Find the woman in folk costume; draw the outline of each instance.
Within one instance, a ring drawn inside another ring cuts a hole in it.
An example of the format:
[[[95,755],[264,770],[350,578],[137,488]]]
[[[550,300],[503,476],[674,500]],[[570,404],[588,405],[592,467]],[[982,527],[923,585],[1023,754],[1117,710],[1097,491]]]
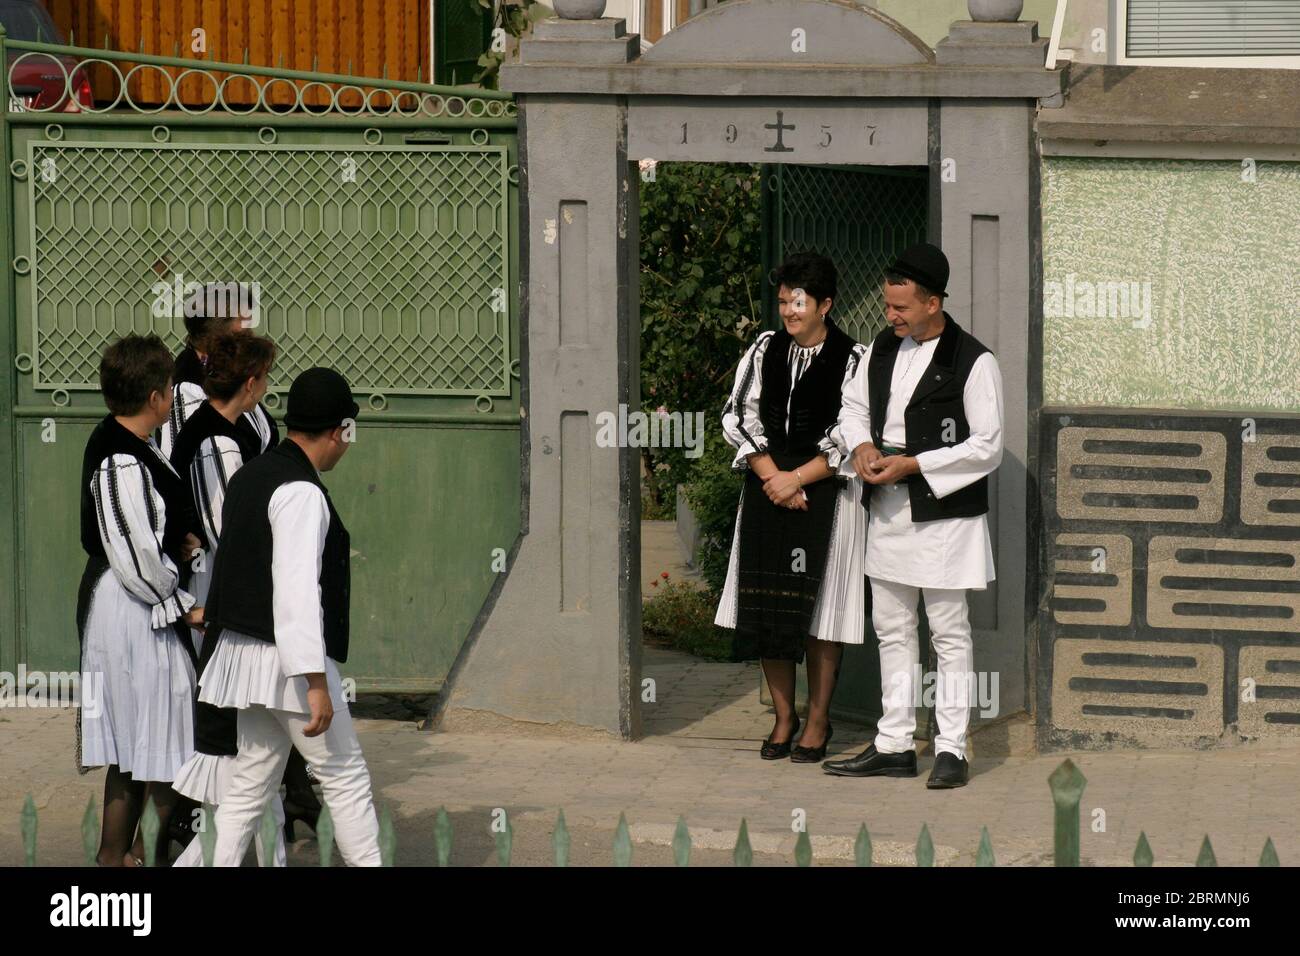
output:
[[[270,340],[252,335],[228,334],[213,341],[206,366],[204,384],[207,399],[189,417],[176,440],[171,457],[172,465],[185,480],[204,528],[207,545],[202,562],[196,562],[190,588],[201,605],[206,599],[221,532],[222,506],[228,481],[241,466],[261,453],[260,443],[250,431],[237,426],[245,413],[256,407],[266,391],[268,376],[275,358],[275,346]],[[195,716],[195,751],[178,773],[173,789],[198,804],[219,805],[228,785],[233,756],[237,753],[237,712],[198,701]],[[175,865],[196,866],[202,863],[200,841],[192,840]],[[284,826],[284,807],[277,793],[271,805],[278,824]],[[275,849],[275,865],[287,865],[282,833]],[[206,660],[202,631],[196,631],[201,664]],[[262,841],[256,841],[259,863],[264,863]]]
[[[189,627],[201,624],[203,610],[182,587],[179,568],[185,555],[199,546],[198,524],[184,484],[153,442],[152,434],[167,418],[172,406],[172,357],[160,338],[131,335],[110,345],[100,362],[100,386],[109,411],[87,441],[81,478],[81,540],[89,557],[78,594],[77,617],[83,678],[94,687],[78,711],[78,762],[83,768],[106,766],[102,836],[97,859],[102,866],[143,866],[144,837],[134,837],[146,800],[152,800],[160,820],[158,853],[165,855],[167,824],[177,798],[170,784],[191,752],[193,730],[194,650]]]
[[[251,286],[235,283],[209,283],[189,296],[184,306],[185,344],[176,357],[173,381],[174,400],[171,412],[156,436],[160,448],[169,459],[176,440],[185,422],[206,399],[204,378],[212,343],[220,336],[235,333],[251,333],[258,323],[258,304]],[[265,408],[259,403],[243,414],[236,424],[265,451],[279,441],[278,429]]]
[[[760,749],[761,757],[811,763],[820,761],[833,734],[828,714],[844,643],[861,644],[864,639],[863,558],[866,520],[858,504],[862,484],[830,435],[838,418],[842,385],[853,377],[864,350],[840,329],[828,315],[838,288],[835,266],[828,258],[803,252],[790,258],[775,272],[783,329],[763,332],[742,359],[722,417],[725,438],[738,450],[732,467],[746,472],[725,587],[715,620],[756,645],[776,710],[775,727]],[[795,711],[795,669],[806,654],[809,690],[809,716],[798,746],[792,745],[800,724]]]

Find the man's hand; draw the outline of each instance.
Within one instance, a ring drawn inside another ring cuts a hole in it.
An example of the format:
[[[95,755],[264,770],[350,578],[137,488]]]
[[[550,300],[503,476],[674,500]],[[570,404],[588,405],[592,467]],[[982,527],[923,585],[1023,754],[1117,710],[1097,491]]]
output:
[[[186,625],[201,632],[205,632],[204,615],[204,608],[200,606],[196,606],[184,615],[183,620]]]
[[[852,461],[857,475],[864,480],[875,474],[877,464],[883,457],[879,450],[870,442],[865,442],[853,450]]]
[[[920,467],[915,457],[903,455],[893,455],[880,458],[871,464],[873,469],[869,474],[863,476],[865,481],[873,485],[888,485],[893,484],[911,475],[920,473]]]
[[[314,737],[326,732],[332,722],[333,710],[324,673],[307,674],[308,688],[307,696],[311,717],[303,732],[305,737]]]
[[[798,495],[802,484],[793,472],[779,471],[764,482],[764,491],[773,503],[779,505],[786,505],[792,497]]]

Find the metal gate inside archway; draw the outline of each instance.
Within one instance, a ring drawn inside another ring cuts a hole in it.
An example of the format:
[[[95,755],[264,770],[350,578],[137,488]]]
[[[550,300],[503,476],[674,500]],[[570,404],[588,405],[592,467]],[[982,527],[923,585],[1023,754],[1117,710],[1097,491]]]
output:
[[[7,269],[0,357],[6,386],[0,398],[0,510],[6,517],[0,532],[0,667],[71,671],[79,661],[73,609],[84,556],[79,545],[79,472],[85,439],[105,411],[96,384],[98,359],[107,343],[128,332],[156,332],[176,349],[184,333],[179,292],[191,281],[257,283],[259,328],[280,347],[267,404],[275,411],[297,372],[317,364],[334,366],[346,376],[361,406],[356,447],[327,481],[353,542],[352,654],[345,672],[363,689],[430,691],[439,688],[477,614],[520,527],[516,118],[513,100],[496,92],[14,42],[7,48],[67,73],[91,68],[116,74],[117,101],[79,113],[25,110],[5,92],[3,142],[8,175],[3,199]],[[206,109],[176,95],[198,81],[217,91]]]

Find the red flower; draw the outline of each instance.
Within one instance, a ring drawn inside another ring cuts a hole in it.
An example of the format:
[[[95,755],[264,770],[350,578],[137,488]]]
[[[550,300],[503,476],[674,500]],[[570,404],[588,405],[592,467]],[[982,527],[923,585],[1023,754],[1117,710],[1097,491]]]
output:
[[[661,578],[666,579],[670,578],[669,577],[669,572],[665,571],[661,573]]]

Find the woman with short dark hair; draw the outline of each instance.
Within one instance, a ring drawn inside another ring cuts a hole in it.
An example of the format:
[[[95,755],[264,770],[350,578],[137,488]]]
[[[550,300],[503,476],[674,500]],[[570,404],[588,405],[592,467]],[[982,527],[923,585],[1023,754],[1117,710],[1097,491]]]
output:
[[[244,304],[254,306],[251,287],[239,285],[240,295],[231,297],[225,289],[233,283],[209,283],[194,293],[186,302],[184,310],[185,344],[175,358],[173,382],[174,400],[170,415],[156,437],[163,454],[170,458],[174,444],[185,422],[206,399],[204,384],[211,349],[215,340],[230,334],[251,334],[253,328],[252,313]],[[235,424],[251,438],[256,439],[263,452],[279,442],[278,428],[260,402]],[[231,310],[232,303],[238,304],[238,310]]]
[[[171,412],[173,359],[159,337],[130,335],[108,346],[100,365],[100,387],[109,412],[91,434],[85,450],[81,480],[81,540],[88,558],[78,595],[77,615],[83,679],[95,685],[84,689],[78,716],[78,764],[84,768],[107,766],[99,863],[106,866],[143,865],[144,836],[134,837],[146,800],[152,800],[159,817],[159,853],[165,854],[167,823],[177,797],[169,785],[192,749],[192,695],[195,682],[194,651],[188,627],[200,625],[203,610],[181,586],[180,565],[199,543],[198,524],[183,482],[162,455],[151,437]]]
[[[775,727],[761,748],[761,757],[810,763],[822,760],[832,733],[828,712],[844,643],[861,644],[864,638],[864,589],[862,569],[866,521],[859,503],[862,484],[834,441],[842,386],[853,377],[865,349],[838,328],[829,315],[838,288],[834,264],[823,256],[802,252],[787,259],[775,272],[782,329],[762,332],[741,361],[722,418],[724,436],[738,450],[732,467],[746,473],[726,583],[715,620],[718,625],[735,628],[745,643],[756,645],[776,713]],[[795,668],[807,656],[810,713],[798,746],[792,745],[800,724],[795,712]]]

